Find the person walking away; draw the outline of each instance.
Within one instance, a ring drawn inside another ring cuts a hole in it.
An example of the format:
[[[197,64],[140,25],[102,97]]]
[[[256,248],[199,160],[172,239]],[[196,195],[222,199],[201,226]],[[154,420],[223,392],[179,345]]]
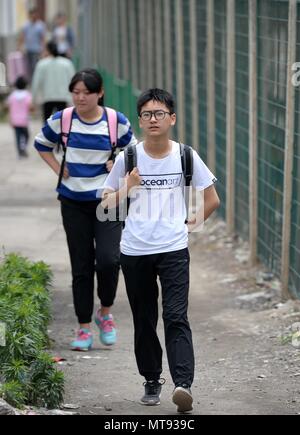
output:
[[[46,35],[47,30],[46,28],[46,24],[39,18],[39,14],[37,8],[32,8],[29,12],[29,20],[24,27],[21,32],[19,40],[19,48],[24,47],[25,54],[28,71],[28,78],[29,82],[31,82],[36,65],[38,61],[42,54],[45,47]]]
[[[183,146],[170,140],[171,130],[176,123],[175,104],[173,97],[168,92],[158,89],[150,89],[141,95],[138,101],[138,113],[145,140],[119,156],[105,183],[102,207],[111,209],[129,196],[131,203],[121,242],[121,264],[125,280],[127,292],[133,316],[135,339],[135,354],[140,374],[145,378],[145,393],[141,400],[142,404],[149,406],[159,405],[163,381],[161,377],[162,371],[162,350],[157,333],[159,291],[157,281],[158,276],[162,287],[163,315],[167,355],[170,371],[175,387],[172,400],[177,406],[178,413],[192,411],[193,398],[191,390],[194,377],[194,356],[192,334],[188,319],[189,269],[190,259],[188,247],[188,230],[192,231],[200,222],[207,219],[218,206],[220,202],[214,186],[215,177],[205,165],[197,153],[190,148],[183,152]],[[190,160],[189,166],[193,169],[192,187],[204,193],[204,209],[198,211],[196,216],[186,221],[187,213],[183,192],[187,173],[183,166],[183,157],[189,150]],[[130,169],[128,161],[135,161],[136,167]]]
[[[34,74],[32,84],[32,90],[33,100],[35,104],[41,103],[43,108],[43,113],[44,123],[56,111],[64,110],[68,105],[72,103],[72,99],[68,88],[71,80],[75,73],[75,69],[73,64],[70,60],[60,56],[58,52],[56,44],[50,41],[47,45],[47,54],[45,58],[40,60],[37,65]]]
[[[19,77],[15,84],[15,90],[11,93],[6,102],[6,106],[9,110],[10,122],[15,132],[16,140],[16,145],[17,151],[19,158],[27,158],[28,154],[27,150],[29,139],[29,117],[30,113],[33,109],[31,93],[26,89],[27,85],[27,82],[24,77]]]
[[[42,158],[57,175],[62,174],[57,190],[61,204],[62,217],[70,254],[73,282],[72,288],[75,311],[79,324],[79,331],[71,346],[74,350],[87,351],[92,347],[93,341],[91,329],[94,301],[94,278],[96,269],[98,285],[98,294],[101,305],[95,316],[96,323],[100,330],[100,340],[102,344],[109,346],[116,343],[116,329],[111,311],[116,295],[120,265],[120,242],[122,227],[122,222],[102,222],[97,219],[96,211],[100,203],[104,183],[113,164],[112,148],[108,110],[103,104],[104,91],[102,76],[92,68],[78,72],[72,79],[68,90],[72,93],[75,108],[72,113],[67,143],[65,165],[61,167],[53,152],[62,139],[62,128],[65,111],[54,114],[47,122],[36,138],[35,146]],[[133,134],[129,121],[123,114],[117,112],[117,141],[116,146],[121,149],[137,142]]]
[[[65,13],[61,12],[56,15],[55,20],[54,28],[52,34],[52,38],[53,42],[57,45],[59,55],[62,56],[67,57],[71,59],[72,57],[75,46],[75,35],[73,30],[71,26],[67,22],[67,17]]]

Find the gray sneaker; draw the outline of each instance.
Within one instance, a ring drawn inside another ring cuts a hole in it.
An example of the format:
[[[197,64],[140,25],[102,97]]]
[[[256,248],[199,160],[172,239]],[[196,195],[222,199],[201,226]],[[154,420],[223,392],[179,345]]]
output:
[[[153,381],[148,381],[144,383],[145,391],[145,393],[141,400],[141,403],[146,406],[155,406],[160,405],[160,398],[161,394],[162,386],[165,382],[164,380],[155,380]]]
[[[191,391],[191,389],[185,385],[180,386],[176,387],[173,393],[173,403],[178,406],[177,407],[177,412],[180,413],[190,412],[193,411],[193,399]]]

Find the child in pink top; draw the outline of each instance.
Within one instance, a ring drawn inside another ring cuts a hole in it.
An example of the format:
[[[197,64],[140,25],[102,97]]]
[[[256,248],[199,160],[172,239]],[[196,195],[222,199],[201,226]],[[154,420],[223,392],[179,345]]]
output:
[[[26,80],[22,77],[17,79],[15,86],[15,89],[8,98],[6,104],[9,110],[10,118],[10,122],[15,131],[16,137],[16,142],[18,154],[20,158],[28,157],[27,149],[29,138],[29,115],[32,108],[32,97],[29,91],[26,90],[27,84]]]

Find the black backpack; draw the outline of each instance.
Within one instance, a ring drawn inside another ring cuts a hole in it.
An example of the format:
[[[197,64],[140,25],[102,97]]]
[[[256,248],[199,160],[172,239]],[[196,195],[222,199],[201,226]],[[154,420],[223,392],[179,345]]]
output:
[[[187,214],[189,210],[189,192],[192,181],[194,171],[194,167],[193,150],[189,145],[180,144],[180,149],[182,166],[182,170],[185,180],[185,199]],[[137,165],[137,154],[136,145],[132,145],[134,146],[129,146],[125,148],[125,174],[130,173]],[[130,203],[128,202],[128,208]]]

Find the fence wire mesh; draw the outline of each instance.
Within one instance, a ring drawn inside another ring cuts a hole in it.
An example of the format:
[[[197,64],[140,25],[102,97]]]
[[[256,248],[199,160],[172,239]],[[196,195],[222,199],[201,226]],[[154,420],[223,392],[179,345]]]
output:
[[[180,100],[178,118],[184,120],[184,140],[198,149],[203,160],[208,162],[208,131],[207,50],[209,33],[207,0],[80,0],[81,7],[79,15],[82,66],[98,66],[105,75],[107,100],[110,104],[123,110],[137,128],[135,105],[138,91],[154,86],[163,87],[172,92],[175,98]],[[285,143],[287,79],[288,27],[289,0],[257,0],[258,90],[258,232],[257,246],[259,258],[279,276],[281,271]],[[249,236],[249,28],[249,0],[235,0],[236,62],[236,122],[235,177],[235,229],[246,240]],[[217,187],[222,203],[219,214],[226,219],[227,108],[227,0],[214,0],[214,55],[215,69],[216,175],[219,181]],[[293,177],[293,199],[290,256],[290,290],[300,298],[300,100],[298,87],[296,91],[296,112],[295,151]],[[297,60],[300,61],[300,7],[299,3],[297,26]],[[198,95],[197,116],[193,116],[195,108],[192,104],[195,81],[195,69]],[[192,36],[196,39],[197,53],[192,52]],[[174,138],[179,140],[179,127],[174,129]],[[192,25],[191,17],[196,17],[196,26]],[[93,32],[87,31],[93,25]]]
[[[216,175],[218,179],[218,190],[221,201],[221,205],[220,212],[222,217],[225,218],[226,212],[226,139],[227,125],[226,127],[227,113],[226,101],[227,95],[227,30],[226,7],[226,3],[222,0],[215,0],[215,75],[216,95],[215,99],[216,109],[216,142],[217,146],[216,155]]]
[[[300,297],[300,85],[296,88],[295,115],[295,136],[294,159],[293,182],[293,192],[292,215],[291,242],[290,249],[290,289],[294,296]],[[300,62],[300,2],[297,7],[297,33],[296,56],[297,61]]]
[[[283,211],[284,163],[285,135],[286,109],[287,60],[288,36],[288,8],[286,2],[274,2],[270,0],[258,3],[258,111],[259,133],[258,137],[259,163],[259,201],[258,252],[261,259],[279,275],[281,271],[281,258]]]
[[[191,103],[193,98],[191,85],[192,81],[192,77],[191,70],[192,66],[191,55],[191,34],[190,11],[190,0],[183,0],[181,5],[181,9],[183,21],[184,49],[184,102],[185,120],[186,118],[185,127],[185,141],[190,144],[193,144],[192,125],[192,105]]]
[[[197,59],[195,59],[198,79],[198,112],[199,134],[199,138],[193,138],[199,141],[199,146],[194,145],[199,151],[203,160],[207,163],[207,149],[208,145],[207,134],[207,77],[206,63],[207,41],[207,7],[206,2],[200,1],[196,1],[196,9],[195,13],[197,18],[197,25],[196,29],[197,33]]]
[[[236,136],[235,189],[236,193],[235,204],[235,223],[237,231],[247,240],[249,232],[249,88],[249,63],[248,59],[249,53],[248,0],[239,0],[236,5],[236,15],[235,19],[236,27]]]
[[[172,79],[171,83],[172,83],[171,91],[178,105],[177,94],[178,94],[177,89],[177,77],[178,73],[177,68],[177,43],[176,45],[177,36],[176,31],[177,33],[176,11],[175,2],[171,0],[170,5],[170,26],[169,30],[171,33],[171,75]],[[176,124],[174,131],[174,138],[178,137],[178,128]]]

